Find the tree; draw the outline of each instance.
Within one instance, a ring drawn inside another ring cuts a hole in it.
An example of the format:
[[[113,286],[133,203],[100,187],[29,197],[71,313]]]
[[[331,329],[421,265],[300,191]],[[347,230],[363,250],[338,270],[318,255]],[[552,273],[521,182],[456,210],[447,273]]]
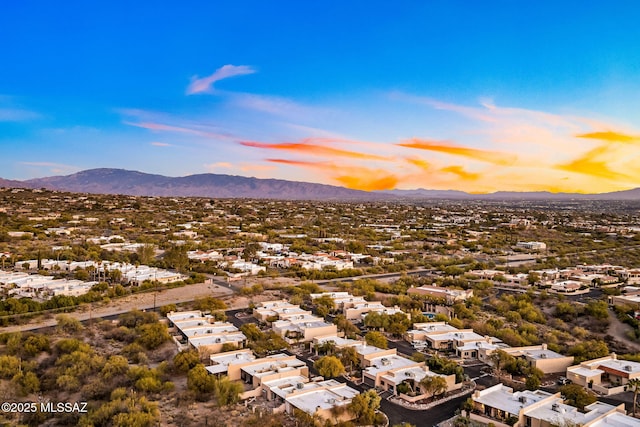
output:
[[[139,262],[144,265],[148,265],[153,259],[155,255],[155,246],[152,244],[145,244],[137,249],[137,253]]]
[[[570,384],[562,386],[559,390],[565,398],[567,404],[574,406],[582,410],[588,405],[595,402],[598,399],[595,395],[589,392],[583,387],[577,384]]]
[[[186,248],[182,246],[173,246],[166,250],[164,257],[164,261],[166,265],[180,272],[183,272],[189,264],[189,260],[187,255]]]
[[[338,355],[343,366],[349,366],[349,372],[351,372],[354,368],[358,366],[360,361],[357,351],[352,347],[344,347],[339,351]]]
[[[365,336],[365,340],[367,344],[384,349],[388,348],[388,342],[386,338],[382,333],[375,331],[369,331]]]
[[[396,313],[387,317],[387,325],[385,326],[385,330],[390,333],[397,337],[401,337],[412,325],[412,321],[403,313]]]
[[[177,311],[177,307],[176,304],[169,304],[161,307],[160,306],[160,311],[161,315],[166,317],[169,313]]]
[[[359,423],[366,425],[370,425],[374,423],[375,417],[375,412],[379,409],[381,400],[380,396],[373,390],[368,390],[365,392],[357,395],[353,397],[352,402],[348,405],[348,409],[355,417]]]
[[[574,356],[576,364],[583,361],[594,359],[606,356],[609,354],[609,349],[606,343],[601,340],[590,340],[586,341],[583,341],[568,349],[568,354]]]
[[[364,319],[364,325],[369,328],[379,329],[384,328],[385,324],[385,320],[384,316],[386,315],[378,312],[372,311],[367,314]]]
[[[339,331],[343,331],[347,337],[352,337],[359,332],[358,328],[342,314],[340,314],[335,317],[334,321]]]
[[[136,330],[139,334],[137,341],[149,350],[155,349],[165,342],[170,339],[170,337],[166,324],[156,323],[146,324],[136,327]]]
[[[106,381],[112,378],[126,373],[129,366],[128,361],[125,357],[118,355],[114,355],[109,357],[101,371],[101,375]]]
[[[324,295],[313,300],[316,306],[316,311],[319,316],[325,317],[335,309],[335,303],[333,299],[328,295]]]
[[[264,334],[258,327],[255,323],[247,323],[240,326],[240,331],[246,336],[249,341],[257,341],[263,338]]]
[[[428,394],[434,396],[434,398],[438,395],[443,393],[447,391],[448,386],[445,378],[439,375],[427,375],[420,381],[420,385],[425,394]]]
[[[215,391],[216,381],[215,377],[209,374],[203,364],[198,364],[187,373],[187,385],[189,389],[201,395],[206,395]]]
[[[225,310],[227,307],[225,302],[217,298],[211,297],[204,297],[195,301],[195,309],[203,311],[208,311]]]
[[[515,358],[509,354],[502,350],[497,350],[492,352],[489,358],[492,363],[493,364],[498,375],[500,375],[502,369],[506,367],[507,365],[515,360]]]
[[[220,378],[215,380],[214,386],[214,390],[217,402],[219,406],[225,406],[236,403],[240,400],[240,395],[243,391],[243,387],[241,383],[237,382],[230,381],[228,377],[224,376]]]
[[[314,364],[314,366],[318,371],[320,375],[326,378],[334,378],[344,373],[345,369],[341,361],[337,357],[333,356],[324,356],[317,360]]]
[[[636,378],[628,380],[628,389],[632,391],[633,391],[633,400],[632,415],[635,417],[636,414],[637,400],[638,393],[640,392],[640,379]]]
[[[76,333],[84,329],[80,321],[77,319],[65,314],[60,314],[56,316],[57,328],[63,332],[71,334]]]
[[[173,362],[175,369],[181,372],[187,372],[189,371],[200,363],[200,360],[198,352],[194,350],[189,350],[185,351],[181,351],[174,357]]]

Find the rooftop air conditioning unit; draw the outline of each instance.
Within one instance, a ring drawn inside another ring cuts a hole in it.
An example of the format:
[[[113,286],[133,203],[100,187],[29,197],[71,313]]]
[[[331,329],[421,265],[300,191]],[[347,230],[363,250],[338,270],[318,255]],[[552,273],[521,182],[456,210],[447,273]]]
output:
[[[625,371],[631,372],[633,369],[631,365],[625,365],[624,368]]]
[[[559,404],[555,403],[553,404],[552,405],[552,410],[558,412],[560,411],[560,407]]]
[[[299,390],[304,388],[304,384],[302,382],[298,382],[296,385],[296,389],[300,389]]]
[[[527,399],[526,396],[520,396],[519,399],[518,399],[520,403],[526,403]]]
[[[547,358],[547,354],[546,353],[543,353],[539,356],[543,359],[546,359]]]

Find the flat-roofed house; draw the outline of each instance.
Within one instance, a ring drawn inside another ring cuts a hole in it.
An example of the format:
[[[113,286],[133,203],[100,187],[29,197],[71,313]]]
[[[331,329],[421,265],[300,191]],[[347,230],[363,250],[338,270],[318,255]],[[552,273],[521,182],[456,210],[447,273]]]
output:
[[[566,371],[566,377],[574,383],[593,390],[601,394],[610,395],[620,393],[625,391],[630,379],[640,379],[640,363],[632,361],[622,360],[617,359],[617,355],[613,352],[611,355],[600,358],[582,362],[578,365],[568,367]]]
[[[273,322],[272,327],[273,331],[283,337],[287,342],[291,343],[310,342],[316,337],[337,334],[337,325],[327,322],[323,319],[312,315],[301,315]]]
[[[466,290],[445,288],[436,286],[425,285],[418,287],[410,287],[407,292],[410,295],[419,295],[428,296],[434,298],[442,299],[449,305],[464,301],[473,295],[473,290],[471,289]]]
[[[495,351],[499,349],[517,358],[522,358],[527,361],[529,365],[541,370],[544,374],[557,373],[565,373],[567,368],[572,365],[574,360],[573,356],[565,356],[548,349],[546,343],[534,346],[516,347],[508,347],[502,346],[497,348],[485,349],[480,351],[478,359],[483,362],[491,364],[491,356]]]
[[[640,420],[626,415],[623,403],[616,406],[597,401],[587,406],[582,410],[564,403],[562,396],[558,393],[553,394],[540,390],[515,392],[501,383],[483,390],[474,392],[472,398],[474,409],[470,415],[470,419],[485,425],[492,424],[499,426],[513,425],[513,427],[541,427],[564,426],[599,427],[640,427]]]

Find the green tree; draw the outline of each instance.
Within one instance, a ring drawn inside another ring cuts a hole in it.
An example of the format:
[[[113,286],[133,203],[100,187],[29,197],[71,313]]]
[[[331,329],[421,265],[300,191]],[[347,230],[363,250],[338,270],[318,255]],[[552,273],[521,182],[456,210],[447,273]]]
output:
[[[347,337],[353,338],[359,331],[357,327],[342,314],[340,314],[335,317],[334,322],[336,325],[338,330],[344,332]]]
[[[183,246],[173,246],[165,251],[164,257],[164,261],[165,265],[174,269],[180,272],[184,272],[189,264],[189,260],[187,254],[186,248]]]
[[[110,379],[117,376],[122,375],[126,373],[129,367],[128,361],[125,357],[118,355],[114,355],[109,357],[101,371],[101,376],[106,380]]]
[[[594,359],[606,356],[609,354],[609,349],[606,343],[601,340],[589,340],[587,341],[583,341],[569,348],[567,353],[571,356],[574,356],[576,364],[583,361]]]
[[[177,354],[176,355],[173,360],[173,364],[176,370],[180,372],[188,372],[200,363],[200,358],[198,352],[194,350],[185,350],[187,351],[182,351]]]
[[[170,336],[166,325],[161,323],[154,323],[150,324],[145,324],[136,328],[136,330],[139,334],[137,341],[142,345],[148,349],[151,350],[155,349],[170,339]]]
[[[319,297],[314,300],[314,304],[316,305],[316,311],[319,316],[325,317],[335,309],[335,303],[333,299],[328,295],[324,295]]]
[[[348,405],[348,409],[355,417],[358,422],[363,425],[370,425],[374,423],[375,417],[375,412],[380,408],[381,398],[374,390],[367,390],[367,391],[359,394],[353,397],[352,402]]]
[[[597,398],[594,394],[589,392],[583,387],[577,384],[569,384],[558,388],[562,395],[565,399],[567,404],[574,406],[580,409],[580,410],[584,410],[584,407],[590,404],[595,402]]]
[[[177,311],[177,307],[176,304],[170,304],[160,307],[160,312],[162,316],[166,317],[170,312],[174,312]]]
[[[435,397],[440,394],[445,393],[448,387],[445,378],[441,376],[437,375],[426,375],[420,382],[420,386],[424,393]]]
[[[502,350],[498,349],[490,354],[489,358],[499,376],[503,369],[509,364],[514,362],[515,358],[511,355]]]
[[[377,331],[369,331],[365,336],[365,340],[367,345],[371,345],[379,348],[384,349],[388,348],[388,342],[385,336],[381,333]]]
[[[349,367],[349,372],[353,371],[353,369],[359,366],[360,359],[356,350],[352,347],[344,347],[338,352],[338,356],[344,367]]]
[[[190,390],[194,391],[200,395],[207,395],[215,391],[216,380],[214,376],[209,374],[204,365],[198,364],[187,373],[187,385]]]
[[[21,361],[18,357],[7,355],[2,355],[0,358],[0,378],[6,379],[10,379],[16,375],[21,369]]]
[[[216,399],[218,405],[223,407],[232,404],[237,403],[240,399],[240,395],[243,391],[243,387],[241,383],[237,382],[230,381],[228,377],[224,376],[215,380],[214,387],[214,391]]]
[[[69,334],[73,334],[79,332],[84,328],[79,320],[68,315],[64,314],[60,314],[56,316],[57,328],[59,330]]]
[[[314,366],[318,371],[320,375],[326,378],[334,378],[344,373],[345,369],[340,359],[334,356],[324,356],[317,360],[314,364]]]
[[[137,251],[138,259],[141,264],[146,265],[150,264],[155,256],[155,246],[152,244],[145,244],[138,248]]]
[[[249,341],[257,341],[263,338],[264,334],[255,323],[246,323],[240,327],[241,332],[246,336]]]

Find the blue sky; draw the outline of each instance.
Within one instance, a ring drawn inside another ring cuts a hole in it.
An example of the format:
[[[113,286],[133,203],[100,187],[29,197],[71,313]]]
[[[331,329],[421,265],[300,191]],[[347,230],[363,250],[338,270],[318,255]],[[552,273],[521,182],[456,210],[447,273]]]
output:
[[[363,189],[432,188],[484,192],[499,190],[607,191],[638,187],[640,173],[635,158],[640,151],[640,54],[636,46],[640,31],[635,19],[640,8],[635,2],[491,2],[441,1],[392,3],[386,2],[236,2],[232,5],[215,2],[105,2],[101,3],[25,1],[4,5],[0,20],[2,66],[0,72],[0,177],[18,179],[64,174],[97,167],[116,167],[175,176],[210,172],[328,183]]]

